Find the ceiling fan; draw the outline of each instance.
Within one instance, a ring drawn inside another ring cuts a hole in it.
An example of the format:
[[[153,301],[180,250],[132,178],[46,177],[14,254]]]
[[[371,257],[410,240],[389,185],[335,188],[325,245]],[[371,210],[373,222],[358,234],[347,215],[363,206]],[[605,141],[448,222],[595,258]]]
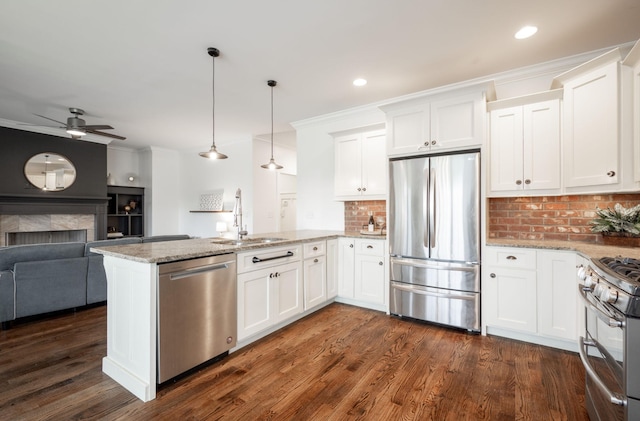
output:
[[[100,130],[113,129],[113,127],[109,125],[87,125],[84,119],[80,118],[80,116],[84,115],[84,110],[77,108],[69,108],[70,113],[74,115],[73,117],[68,117],[66,123],[58,121],[42,115],[36,114],[33,115],[64,125],[60,127],[66,129],[66,132],[70,134],[73,139],[78,139],[87,134],[94,134],[120,140],[124,140],[127,138],[116,135],[100,131]]]

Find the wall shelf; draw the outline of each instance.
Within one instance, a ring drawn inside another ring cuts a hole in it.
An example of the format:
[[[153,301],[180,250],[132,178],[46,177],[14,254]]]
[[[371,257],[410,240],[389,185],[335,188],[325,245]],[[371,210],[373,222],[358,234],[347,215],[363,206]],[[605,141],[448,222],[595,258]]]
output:
[[[107,238],[119,238],[113,234],[120,233],[122,237],[132,236],[144,236],[144,217],[143,213],[144,205],[144,188],[140,187],[118,186],[107,186],[107,193],[109,197],[107,219],[107,225],[113,232],[107,232]],[[135,202],[135,208],[128,211],[123,208],[129,205],[131,201]]]

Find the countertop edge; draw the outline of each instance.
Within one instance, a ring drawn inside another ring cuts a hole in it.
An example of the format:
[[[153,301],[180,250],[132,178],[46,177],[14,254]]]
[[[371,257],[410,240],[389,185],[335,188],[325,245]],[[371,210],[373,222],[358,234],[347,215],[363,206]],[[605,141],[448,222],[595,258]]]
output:
[[[573,242],[553,240],[526,240],[504,239],[488,239],[485,245],[493,247],[505,247],[528,248],[544,250],[569,251],[577,252],[587,259],[597,259],[603,257],[613,257],[620,256],[640,259],[640,248],[630,247],[622,247],[580,242]]]

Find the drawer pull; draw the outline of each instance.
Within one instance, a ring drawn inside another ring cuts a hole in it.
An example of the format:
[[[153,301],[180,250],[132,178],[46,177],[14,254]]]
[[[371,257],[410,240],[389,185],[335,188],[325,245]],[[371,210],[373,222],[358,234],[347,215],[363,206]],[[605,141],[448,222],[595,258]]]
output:
[[[514,255],[510,255],[505,258],[508,260],[517,260],[517,257],[513,256]]]
[[[315,260],[314,258],[314,263],[318,263],[319,260],[316,258]]]
[[[318,249],[317,245],[316,247],[315,245],[313,248],[313,251],[317,251]]]
[[[496,278],[496,274],[495,273],[491,273],[490,276],[492,278]]]
[[[252,261],[253,263],[257,263],[269,261],[277,259],[285,258],[293,256],[295,254],[291,251],[286,251],[288,252],[284,255],[266,258],[253,257]]]

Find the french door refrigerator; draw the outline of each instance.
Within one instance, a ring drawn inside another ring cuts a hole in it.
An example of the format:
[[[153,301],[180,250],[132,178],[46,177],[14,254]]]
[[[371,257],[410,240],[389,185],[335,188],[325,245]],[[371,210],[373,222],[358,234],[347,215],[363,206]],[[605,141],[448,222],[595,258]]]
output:
[[[390,246],[390,314],[413,318],[478,332],[480,327],[480,152],[475,150],[461,153],[394,159],[390,160],[389,242]]]

